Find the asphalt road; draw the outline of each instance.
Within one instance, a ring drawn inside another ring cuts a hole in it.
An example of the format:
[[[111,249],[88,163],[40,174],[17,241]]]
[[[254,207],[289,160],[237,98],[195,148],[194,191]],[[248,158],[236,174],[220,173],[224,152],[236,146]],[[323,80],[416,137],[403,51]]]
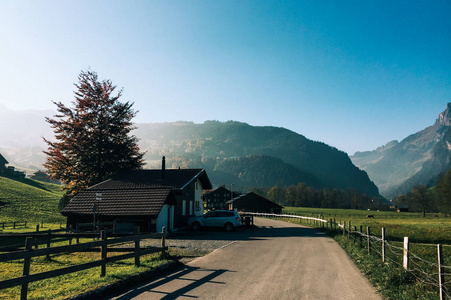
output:
[[[382,299],[341,248],[330,238],[324,234],[303,226],[284,222],[258,218],[254,223],[261,228],[254,232],[247,230],[232,232],[230,244],[205,256],[191,261],[186,268],[143,285],[134,288],[123,294],[111,298],[120,300],[133,299],[313,299]],[[233,235],[237,238],[234,242]]]

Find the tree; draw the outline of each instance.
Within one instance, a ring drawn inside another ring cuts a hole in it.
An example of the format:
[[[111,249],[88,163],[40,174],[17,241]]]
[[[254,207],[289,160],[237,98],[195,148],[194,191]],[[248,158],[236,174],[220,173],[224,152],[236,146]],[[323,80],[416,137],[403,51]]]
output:
[[[70,193],[74,194],[83,188],[96,184],[121,171],[137,169],[141,169],[144,164],[143,155],[139,150],[136,137],[129,134],[134,128],[131,120],[137,114],[132,108],[133,103],[128,102],[124,103],[118,102],[123,91],[119,91],[116,96],[112,94],[116,88],[109,80],[99,81],[97,73],[90,71],[82,71],[78,77],[79,81],[74,92],[75,100],[71,103],[75,106],[71,109],[60,102],[53,102],[57,107],[58,114],[46,120],[54,130],[56,141],[44,140],[48,145],[48,151],[43,152],[48,156],[44,166],[51,178],[61,180],[66,186]]]
[[[435,192],[437,200],[437,205],[440,210],[440,212],[442,212],[446,214],[450,214],[451,212],[451,170],[441,176],[435,187]]]
[[[269,200],[276,203],[280,205],[286,205],[285,200],[285,190],[277,185],[273,187],[268,191],[267,196]]]
[[[426,216],[426,212],[431,210],[433,208],[434,200],[432,195],[428,189],[427,185],[416,185],[412,190],[411,192],[406,195],[406,198],[410,206],[422,212],[424,217]]]

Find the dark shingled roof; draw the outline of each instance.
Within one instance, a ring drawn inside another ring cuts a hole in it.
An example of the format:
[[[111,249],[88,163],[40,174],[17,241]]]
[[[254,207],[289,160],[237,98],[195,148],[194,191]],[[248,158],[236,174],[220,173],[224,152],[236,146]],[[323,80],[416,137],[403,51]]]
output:
[[[176,205],[175,197],[171,189],[167,188],[152,188],[130,189],[102,189],[90,188],[79,193],[66,207],[61,213],[66,216],[73,214],[93,214],[93,205],[98,204],[97,214],[105,216],[126,216],[135,215],[158,216],[163,204]],[[96,200],[96,193],[102,193],[101,201]]]
[[[2,155],[1,153],[0,155],[0,165],[4,165],[9,163]]]
[[[163,170],[160,169],[156,170],[139,170],[123,172],[114,176],[110,179],[91,187],[97,189],[137,189],[144,188],[167,187],[175,189],[182,189],[194,180],[198,178],[201,182],[204,189],[211,189],[212,187],[211,183],[204,169],[169,169]]]
[[[250,192],[251,193],[244,194],[226,202],[227,203],[233,203],[234,208],[242,209],[246,211],[262,212],[269,208],[278,209],[282,209],[283,207],[257,194]]]

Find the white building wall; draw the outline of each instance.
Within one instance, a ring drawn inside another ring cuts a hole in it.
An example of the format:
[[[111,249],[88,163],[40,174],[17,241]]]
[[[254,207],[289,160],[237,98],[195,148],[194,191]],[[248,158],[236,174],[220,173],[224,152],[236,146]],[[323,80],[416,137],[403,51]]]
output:
[[[203,213],[202,191],[202,184],[200,180],[198,178],[195,184],[194,203],[194,214],[197,216],[201,216]]]
[[[169,216],[170,205],[164,204],[158,216],[157,221],[157,229],[156,227],[157,232],[162,232],[162,227],[165,226],[167,230],[170,230],[172,226],[167,226],[170,225],[174,225],[172,224],[168,224]]]

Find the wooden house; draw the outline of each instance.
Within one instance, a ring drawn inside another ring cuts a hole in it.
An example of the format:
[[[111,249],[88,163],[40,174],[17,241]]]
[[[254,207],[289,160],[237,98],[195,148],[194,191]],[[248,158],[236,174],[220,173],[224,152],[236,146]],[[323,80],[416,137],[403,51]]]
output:
[[[5,173],[7,169],[6,165],[9,163],[2,155],[1,153],[0,155],[0,174]]]
[[[204,189],[211,189],[211,183],[204,169],[165,169],[165,161],[163,157],[163,169],[151,170],[139,170],[120,173],[107,180],[82,191],[63,209],[62,214],[67,217],[67,225],[75,227],[77,223],[86,223],[93,222],[94,218],[101,222],[113,221],[120,222],[130,222],[139,225],[142,232],[161,232],[163,225],[170,231],[174,229],[187,226],[188,217],[203,215],[203,208],[202,193]]]
[[[204,197],[205,201],[205,208],[208,210],[218,210],[216,209],[224,210],[228,209],[229,204],[227,204],[227,202],[240,195],[240,194],[236,192],[232,192],[223,186],[222,186],[210,191],[206,192]]]

